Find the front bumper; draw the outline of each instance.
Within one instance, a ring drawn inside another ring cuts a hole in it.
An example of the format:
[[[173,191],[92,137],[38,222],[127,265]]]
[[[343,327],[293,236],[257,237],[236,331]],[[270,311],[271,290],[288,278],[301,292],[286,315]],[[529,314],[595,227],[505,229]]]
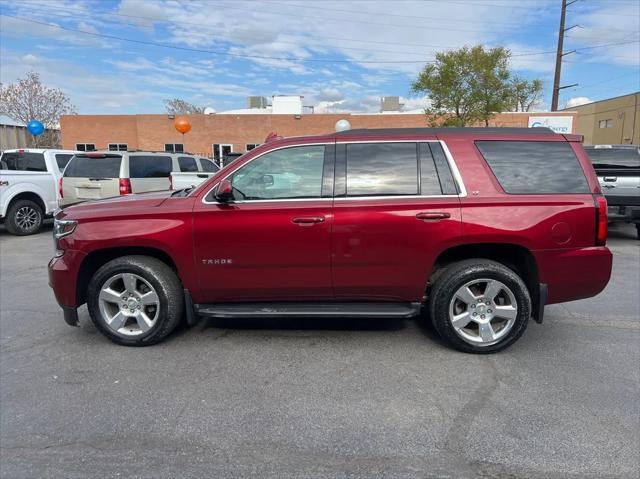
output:
[[[76,309],[79,305],[77,290],[77,282],[80,266],[86,255],[80,251],[70,250],[66,250],[62,256],[52,258],[48,265],[49,286],[53,289],[56,300],[61,307]]]

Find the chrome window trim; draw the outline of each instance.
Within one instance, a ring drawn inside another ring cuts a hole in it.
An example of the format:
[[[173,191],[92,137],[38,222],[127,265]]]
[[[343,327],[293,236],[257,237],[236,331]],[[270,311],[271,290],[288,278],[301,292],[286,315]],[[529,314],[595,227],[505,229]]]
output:
[[[446,144],[443,140],[375,140],[369,141],[361,140],[353,141],[343,140],[345,141],[309,143],[305,143],[292,145],[287,145],[269,150],[257,155],[241,166],[243,167],[252,161],[266,154],[283,149],[306,146],[326,146],[336,144],[381,143],[440,143],[446,158],[453,177],[460,193],[456,195],[394,195],[386,196],[382,195],[338,197],[326,198],[301,198],[258,200],[245,200],[228,202],[231,204],[254,203],[289,202],[327,201],[364,200],[405,199],[412,198],[462,198],[467,196],[467,192],[459,170]],[[203,195],[202,204],[220,204],[216,201],[205,201],[209,194],[220,184],[217,182]],[[225,180],[240,169],[240,167],[225,176],[220,181]]]
[[[220,204],[216,201],[206,201],[206,199],[213,190],[218,186],[219,182],[227,179],[237,171],[258,158],[272,152],[289,148],[308,146],[324,146],[333,145],[335,142],[320,142],[316,143],[306,143],[291,145],[287,145],[265,151],[255,156],[238,168],[229,173],[208,190],[203,197],[202,202],[204,204]],[[234,204],[252,202],[271,202],[294,201],[315,201],[327,199],[331,200],[334,198],[323,198],[319,197],[317,198],[284,199],[258,200],[250,200],[234,201],[229,203]]]

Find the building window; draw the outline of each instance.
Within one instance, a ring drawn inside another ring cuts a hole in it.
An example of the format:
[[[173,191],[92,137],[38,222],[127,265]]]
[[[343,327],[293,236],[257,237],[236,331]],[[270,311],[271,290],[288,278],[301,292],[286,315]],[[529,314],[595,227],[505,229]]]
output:
[[[252,150],[258,146],[260,145],[258,144],[246,144],[245,151],[248,151]]]
[[[183,144],[165,144],[165,152],[176,153],[180,153],[184,152]]]
[[[112,144],[108,144],[108,150],[111,151],[127,151],[128,147],[128,145],[126,144],[120,144],[114,143]]]
[[[96,147],[95,144],[83,143],[79,143],[81,144],[76,144],[76,150],[88,152],[89,151],[96,151]]]
[[[213,156],[215,160],[219,160],[225,158],[229,153],[233,152],[233,145],[229,144],[213,144]]]
[[[607,128],[612,128],[613,126],[613,120],[611,119],[608,119],[604,120],[600,120],[599,123],[599,127],[600,129]]]

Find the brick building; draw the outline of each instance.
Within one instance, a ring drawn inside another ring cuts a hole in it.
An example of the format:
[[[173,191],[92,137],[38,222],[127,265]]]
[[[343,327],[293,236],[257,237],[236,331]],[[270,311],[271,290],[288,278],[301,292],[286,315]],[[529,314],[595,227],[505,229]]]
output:
[[[173,115],[161,114],[119,115],[77,115],[63,116],[60,123],[63,147],[71,149],[117,149],[165,151],[180,150],[216,158],[230,151],[243,152],[262,142],[269,133],[274,132],[282,136],[296,136],[320,134],[333,132],[337,121],[346,118],[354,128],[428,127],[424,113],[385,112],[377,114],[333,114],[293,113],[277,114],[262,108],[212,114],[187,115],[192,130],[183,136],[175,130]],[[500,113],[490,122],[490,126],[519,127],[530,126],[529,117],[538,117],[540,113]],[[573,120],[574,112],[542,113],[546,117],[561,116]]]

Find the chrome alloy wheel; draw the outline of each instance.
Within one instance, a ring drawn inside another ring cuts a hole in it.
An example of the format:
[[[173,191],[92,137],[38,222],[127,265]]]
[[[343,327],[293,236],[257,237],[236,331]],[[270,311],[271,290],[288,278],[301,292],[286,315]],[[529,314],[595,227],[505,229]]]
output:
[[[140,276],[132,273],[119,273],[106,280],[100,291],[99,298],[99,307],[101,315],[109,328],[118,333],[129,336],[136,336],[147,332],[155,325],[159,315],[160,303],[158,295],[150,283]]]
[[[16,211],[15,216],[15,222],[17,226],[24,230],[29,230],[38,224],[38,212],[34,209],[28,206],[23,206]]]
[[[507,335],[514,325],[518,312],[518,308],[514,293],[504,284],[494,279],[483,278],[471,281],[460,287],[455,293],[449,305],[449,319],[457,335],[469,344],[482,347],[495,344]]]

